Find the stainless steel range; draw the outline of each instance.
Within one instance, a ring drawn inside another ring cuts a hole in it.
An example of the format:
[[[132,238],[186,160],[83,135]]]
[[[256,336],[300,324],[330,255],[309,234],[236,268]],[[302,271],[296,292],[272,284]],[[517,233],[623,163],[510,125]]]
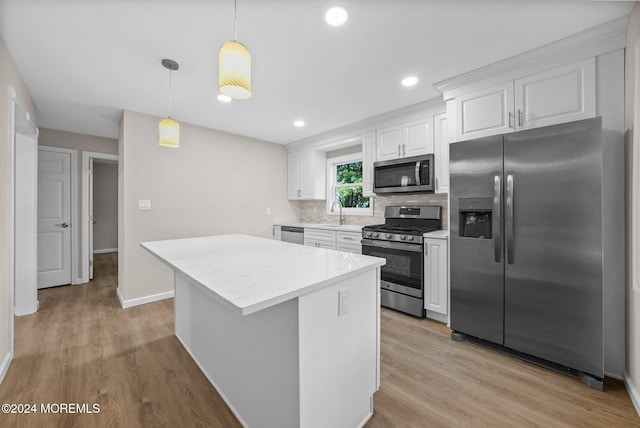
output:
[[[424,303],[424,256],[423,233],[442,229],[441,206],[387,206],[385,210],[385,224],[367,226],[363,227],[362,254],[385,258],[387,262],[381,269],[381,302],[383,306],[398,310],[424,319],[425,314]]]

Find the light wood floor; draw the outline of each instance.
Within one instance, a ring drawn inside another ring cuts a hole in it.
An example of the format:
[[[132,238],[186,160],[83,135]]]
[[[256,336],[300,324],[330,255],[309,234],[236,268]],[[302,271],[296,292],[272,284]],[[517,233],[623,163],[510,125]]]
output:
[[[173,303],[172,299],[122,310],[115,294],[117,277],[116,254],[96,255],[95,278],[90,284],[47,289],[39,291],[40,309],[36,314],[16,318],[15,357],[0,388],[0,403],[77,403],[100,404],[99,414],[0,414],[0,427],[238,427],[237,421],[173,335]],[[468,343],[452,342],[446,325],[434,321],[417,319],[390,310],[382,309],[382,384],[374,399],[375,414],[366,427],[521,427],[533,426],[556,427],[640,427],[640,420],[621,382],[607,378],[604,393],[592,390],[576,380]]]

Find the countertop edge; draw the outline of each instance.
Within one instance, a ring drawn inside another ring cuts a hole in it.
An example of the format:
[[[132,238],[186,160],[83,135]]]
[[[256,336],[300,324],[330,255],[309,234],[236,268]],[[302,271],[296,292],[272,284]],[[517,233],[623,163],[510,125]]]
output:
[[[376,269],[385,264],[385,260],[376,261],[356,269],[342,273],[328,279],[311,284],[296,290],[255,303],[245,306],[239,306],[214,291],[172,263],[158,255],[153,250],[148,247],[146,242],[140,242],[139,245],[161,262],[186,279],[192,284],[197,286],[230,310],[238,315],[245,316],[307,294],[341,281],[358,275],[370,269]]]

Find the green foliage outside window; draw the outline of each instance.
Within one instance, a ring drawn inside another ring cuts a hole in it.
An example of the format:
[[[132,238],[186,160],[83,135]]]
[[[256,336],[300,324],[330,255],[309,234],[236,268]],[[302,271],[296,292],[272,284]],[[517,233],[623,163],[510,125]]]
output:
[[[370,203],[370,199],[363,196],[362,177],[362,161],[336,165],[336,198],[344,208],[368,208]]]

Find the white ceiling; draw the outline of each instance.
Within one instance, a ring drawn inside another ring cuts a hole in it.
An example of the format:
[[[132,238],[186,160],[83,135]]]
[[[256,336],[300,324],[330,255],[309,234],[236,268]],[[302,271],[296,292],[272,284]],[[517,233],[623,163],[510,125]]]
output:
[[[629,13],[634,2],[609,1],[507,0],[237,0],[238,20],[238,40],[249,48],[253,63],[252,98],[224,104],[217,100],[217,51],[222,44],[233,38],[233,0],[0,0],[0,31],[38,107],[38,126],[116,138],[122,108],[164,117],[168,111],[169,72],[161,66],[161,58],[171,58],[181,65],[173,75],[173,115],[176,120],[268,141],[285,144],[441,95],[432,84],[579,32]],[[335,4],[346,6],[351,16],[343,27],[332,27],[323,22],[324,11]],[[402,88],[399,80],[410,73],[421,79],[414,88]],[[303,128],[295,128],[292,121],[300,118],[308,124]]]

